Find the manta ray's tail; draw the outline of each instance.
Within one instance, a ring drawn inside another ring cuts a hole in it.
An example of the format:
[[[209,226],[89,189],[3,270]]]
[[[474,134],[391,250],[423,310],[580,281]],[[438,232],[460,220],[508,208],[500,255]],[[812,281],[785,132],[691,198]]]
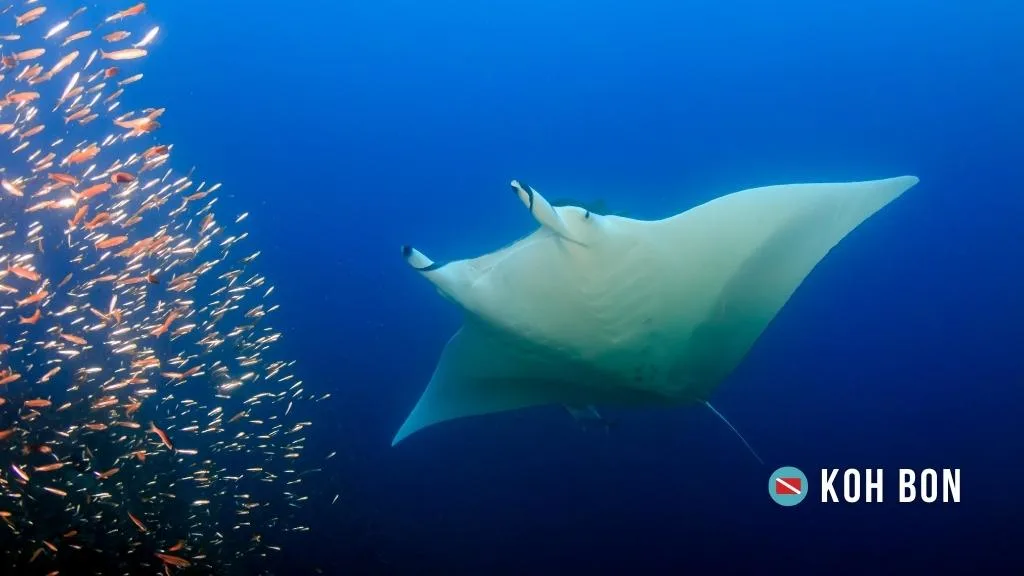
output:
[[[703,404],[709,408],[715,415],[731,429],[758,461],[762,465],[765,463],[742,435],[728,420],[727,418],[716,409],[707,401],[703,401]]]

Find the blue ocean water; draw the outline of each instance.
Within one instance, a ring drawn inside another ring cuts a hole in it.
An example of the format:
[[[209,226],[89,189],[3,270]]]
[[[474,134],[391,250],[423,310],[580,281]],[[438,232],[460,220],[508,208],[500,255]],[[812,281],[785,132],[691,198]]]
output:
[[[165,103],[177,157],[227,185],[223,203],[252,213],[250,227],[284,311],[277,321],[308,385],[334,396],[316,415],[308,453],[339,451],[314,482],[322,503],[307,510],[312,532],[295,535],[279,557],[281,573],[491,574],[752,572],[787,568],[800,573],[894,571],[899,567],[967,572],[1020,568],[1021,473],[1024,322],[1022,260],[1024,92],[1024,13],[1015,2],[722,2],[348,1],[257,6],[250,2],[184,0],[150,7],[165,32],[146,66],[146,81],[131,97]],[[853,232],[808,278],[713,401],[767,460],[760,466],[723,424],[702,408],[611,412],[621,422],[610,435],[582,432],[560,408],[540,409],[444,423],[391,448],[389,441],[427,383],[441,348],[460,323],[459,313],[401,261],[398,246],[412,242],[440,260],[477,255],[520,237],[535,225],[507,189],[508,180],[521,177],[549,196],[599,200],[638,217],[663,217],[736,189],[775,183],[882,178],[910,173],[922,183]],[[783,464],[814,472],[823,467],[961,468],[963,501],[957,505],[819,504],[780,508],[764,494],[769,473]]]

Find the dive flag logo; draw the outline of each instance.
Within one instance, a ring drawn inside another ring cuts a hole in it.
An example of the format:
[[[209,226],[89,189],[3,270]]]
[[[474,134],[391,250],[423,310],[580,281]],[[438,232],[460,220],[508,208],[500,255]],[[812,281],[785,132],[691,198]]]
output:
[[[783,506],[792,506],[798,504],[806,497],[807,489],[807,477],[803,472],[794,467],[781,467],[770,476],[769,483],[769,494],[775,502]]]
[[[800,495],[802,492],[803,483],[800,477],[777,477],[775,480],[775,493],[778,495]]]

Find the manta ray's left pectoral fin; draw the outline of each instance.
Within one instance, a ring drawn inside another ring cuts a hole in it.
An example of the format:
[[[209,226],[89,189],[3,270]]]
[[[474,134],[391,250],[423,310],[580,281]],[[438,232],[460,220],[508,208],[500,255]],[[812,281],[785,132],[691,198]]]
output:
[[[549,355],[546,350],[521,343],[468,315],[465,323],[446,345],[429,383],[415,406],[393,439],[392,446],[420,429],[449,420],[549,404],[584,405],[589,401],[588,390],[577,386],[574,381],[580,370]]]
[[[511,186],[519,198],[538,222],[543,226],[551,230],[563,238],[580,244],[578,239],[573,237],[557,209],[540,194],[530,186],[522,184],[517,180],[512,180]]]

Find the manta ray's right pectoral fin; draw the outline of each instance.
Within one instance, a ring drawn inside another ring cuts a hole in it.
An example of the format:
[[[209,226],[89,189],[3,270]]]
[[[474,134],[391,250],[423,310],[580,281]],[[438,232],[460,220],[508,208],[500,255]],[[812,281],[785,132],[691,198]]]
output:
[[[557,209],[553,206],[540,194],[530,186],[524,185],[517,180],[512,180],[511,186],[519,198],[538,222],[543,226],[553,231],[560,236],[571,241],[578,242],[569,231],[564,221],[559,214]]]

